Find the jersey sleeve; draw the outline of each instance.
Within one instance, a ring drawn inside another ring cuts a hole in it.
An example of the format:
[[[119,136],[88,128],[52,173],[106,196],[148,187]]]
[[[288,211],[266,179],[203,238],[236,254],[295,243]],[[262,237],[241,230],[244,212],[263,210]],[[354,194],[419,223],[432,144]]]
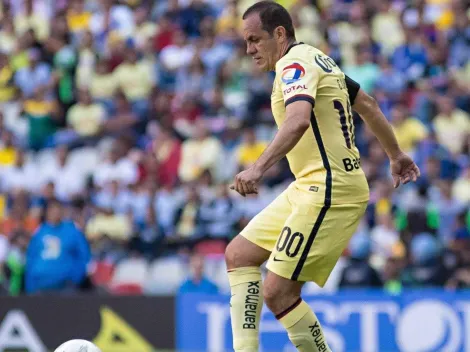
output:
[[[356,97],[360,89],[360,84],[349,77],[350,76],[345,75],[345,79],[350,101],[351,106],[354,104],[355,100]]]
[[[279,86],[282,92],[285,105],[286,106],[296,101],[302,100],[310,102],[314,107],[319,77],[319,72],[314,66],[307,64],[301,60],[297,60],[293,58],[293,59],[283,61],[277,65],[276,76],[279,77]]]

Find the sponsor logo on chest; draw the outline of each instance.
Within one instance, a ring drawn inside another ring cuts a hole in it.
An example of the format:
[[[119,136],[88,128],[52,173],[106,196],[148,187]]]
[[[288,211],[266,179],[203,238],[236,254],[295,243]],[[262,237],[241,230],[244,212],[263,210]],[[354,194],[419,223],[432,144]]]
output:
[[[283,94],[285,95],[297,90],[302,89],[306,90],[307,89],[306,85],[295,85],[297,86],[292,86],[288,88],[284,89]]]

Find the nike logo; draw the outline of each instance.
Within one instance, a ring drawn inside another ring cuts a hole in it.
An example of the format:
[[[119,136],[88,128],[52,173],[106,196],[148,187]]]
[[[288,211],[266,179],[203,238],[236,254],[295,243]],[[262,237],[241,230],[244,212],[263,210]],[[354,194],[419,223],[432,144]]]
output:
[[[297,348],[303,345],[301,344],[294,346]]]
[[[278,259],[275,257],[272,259],[275,261],[285,261],[281,259]]]

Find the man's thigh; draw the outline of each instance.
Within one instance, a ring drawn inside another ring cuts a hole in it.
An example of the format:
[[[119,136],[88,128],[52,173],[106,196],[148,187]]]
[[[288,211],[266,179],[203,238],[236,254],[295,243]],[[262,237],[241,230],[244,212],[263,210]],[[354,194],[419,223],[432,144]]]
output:
[[[278,275],[294,281],[312,281],[321,286],[325,284],[331,272],[355,231],[364,213],[367,203],[360,203],[356,204],[334,205],[326,207],[319,204],[300,207],[294,206],[294,210],[286,221],[281,233],[268,261],[267,268]]]
[[[250,221],[240,234],[249,241],[266,250],[272,252],[284,224],[291,214],[292,208],[287,195],[288,191],[287,190],[282,193]]]

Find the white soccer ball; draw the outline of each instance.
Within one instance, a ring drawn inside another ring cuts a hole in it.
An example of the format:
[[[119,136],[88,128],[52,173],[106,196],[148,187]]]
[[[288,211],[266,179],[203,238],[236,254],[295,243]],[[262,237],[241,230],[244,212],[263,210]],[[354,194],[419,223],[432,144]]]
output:
[[[87,340],[75,339],[76,340],[71,340],[64,343],[57,348],[54,352],[101,352],[101,350],[95,345]]]

